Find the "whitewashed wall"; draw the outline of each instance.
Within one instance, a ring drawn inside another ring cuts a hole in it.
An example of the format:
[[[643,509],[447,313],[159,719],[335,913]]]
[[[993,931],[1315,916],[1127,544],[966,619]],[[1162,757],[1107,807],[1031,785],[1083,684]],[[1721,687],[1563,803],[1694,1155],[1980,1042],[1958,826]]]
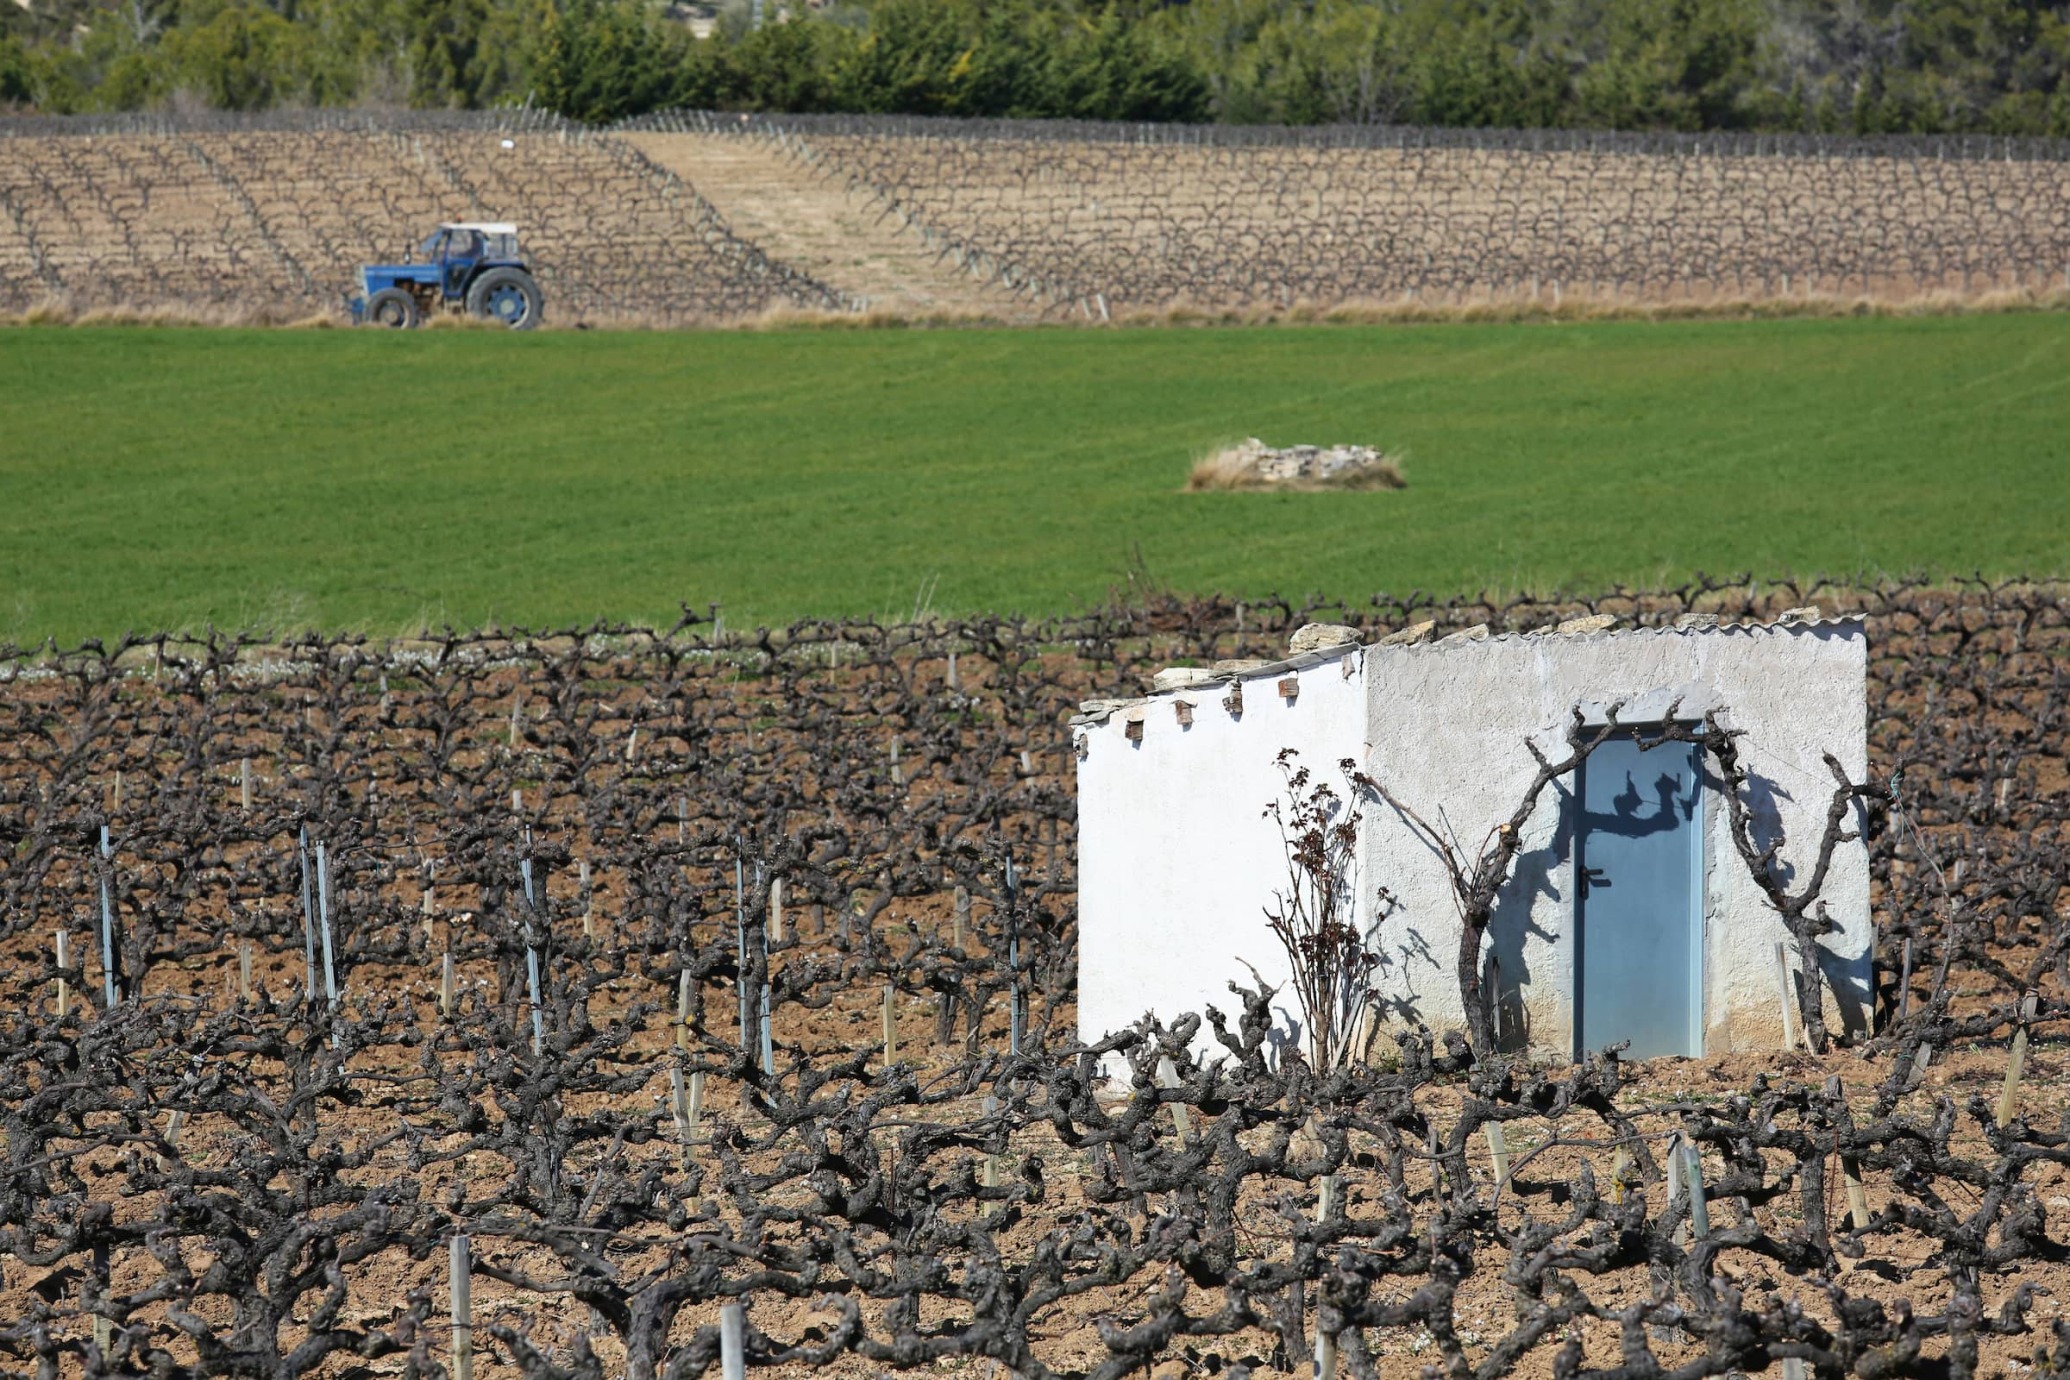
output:
[[[1835,783],[1821,756],[1830,751],[1857,783],[1866,776],[1866,642],[1859,622],[1496,637],[1481,642],[1371,649],[1365,666],[1370,708],[1365,768],[1404,804],[1434,823],[1441,808],[1458,838],[1472,849],[1516,809],[1537,768],[1524,740],[1559,761],[1576,706],[1600,723],[1602,706],[1622,700],[1624,724],[1659,723],[1674,702],[1688,720],[1715,709],[1725,726],[1746,731],[1741,746],[1761,822],[1784,831],[1783,861],[1808,876]],[[1531,1047],[1560,1055],[1573,1052],[1573,885],[1571,843],[1559,828],[1573,781],[1568,777],[1542,795],[1489,935],[1506,990],[1505,1025],[1521,1025]],[[1782,1001],[1773,947],[1788,934],[1735,852],[1716,780],[1707,776],[1705,796],[1705,1045],[1708,1053],[1779,1045]],[[1383,806],[1367,810],[1367,875],[1400,898],[1376,937],[1388,961],[1386,989],[1397,1014],[1441,1029],[1464,1026],[1456,973],[1460,924],[1447,873],[1402,819]],[[1852,1000],[1831,1003],[1834,1020],[1857,1019],[1869,992],[1869,880],[1866,844],[1842,847],[1821,893],[1842,930],[1823,941],[1834,957],[1827,974]]]
[[[1764,825],[1785,832],[1784,860],[1807,873],[1834,785],[1821,757],[1831,751],[1855,781],[1866,777],[1866,639],[1858,621],[1526,636],[1318,653],[1243,681],[1244,715],[1224,712],[1222,685],[1150,697],[1080,727],[1080,1035],[1090,1040],[1153,1012],[1167,1020],[1212,1002],[1233,1018],[1239,1008],[1226,986],[1251,964],[1271,983],[1285,980],[1286,966],[1261,912],[1285,881],[1284,850],[1263,806],[1282,795],[1274,754],[1290,746],[1318,773],[1349,756],[1427,820],[1443,818],[1470,848],[1515,809],[1535,769],[1525,738],[1558,759],[1573,709],[1624,701],[1624,723],[1658,722],[1674,701],[1687,719],[1714,708],[1742,739]],[[1488,941],[1501,962],[1506,1024],[1539,1052],[1564,1057],[1572,1052],[1572,858],[1559,829],[1567,782],[1543,796]],[[1397,901],[1373,935],[1387,962],[1383,985],[1394,1016],[1443,1029],[1464,1026],[1455,973],[1460,923],[1442,864],[1384,804],[1366,805],[1363,893],[1385,885]],[[1705,1028],[1708,1052],[1777,1046],[1782,1018],[1773,946],[1786,934],[1733,850],[1714,780],[1706,788]],[[1870,933],[1866,845],[1842,846],[1822,894],[1842,932],[1829,936],[1832,1021],[1859,1022],[1868,997]],[[1196,706],[1193,727],[1180,728],[1171,702],[1184,697]],[[1290,704],[1274,688],[1291,674],[1302,690]],[[1127,741],[1127,720],[1142,715],[1142,741]]]
[[[1079,765],[1079,1026],[1087,1040],[1128,1025],[1149,1011],[1169,1019],[1212,1003],[1235,1025],[1243,1007],[1226,986],[1233,978],[1251,984],[1246,960],[1272,984],[1286,981],[1288,966],[1262,915],[1275,887],[1285,888],[1285,855],[1275,826],[1261,811],[1285,792],[1274,758],[1282,748],[1294,748],[1309,768],[1336,776],[1338,759],[1363,756],[1368,697],[1361,670],[1366,653],[1349,649],[1312,658],[1311,666],[1242,681],[1244,713],[1235,717],[1223,707],[1226,685],[1160,695],[1081,729],[1084,754]],[[1290,703],[1275,688],[1287,674],[1299,677],[1301,693]],[[1179,726],[1173,702],[1184,699],[1195,705],[1192,727]],[[1141,742],[1128,742],[1125,725],[1133,712],[1143,716]]]

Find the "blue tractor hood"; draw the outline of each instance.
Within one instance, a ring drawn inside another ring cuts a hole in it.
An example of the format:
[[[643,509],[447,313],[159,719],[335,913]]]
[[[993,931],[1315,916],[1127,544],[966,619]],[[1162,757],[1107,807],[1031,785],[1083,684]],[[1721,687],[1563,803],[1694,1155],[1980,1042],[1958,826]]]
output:
[[[368,295],[402,284],[438,280],[439,270],[436,264],[414,263],[410,264],[363,266],[360,271],[362,289]]]

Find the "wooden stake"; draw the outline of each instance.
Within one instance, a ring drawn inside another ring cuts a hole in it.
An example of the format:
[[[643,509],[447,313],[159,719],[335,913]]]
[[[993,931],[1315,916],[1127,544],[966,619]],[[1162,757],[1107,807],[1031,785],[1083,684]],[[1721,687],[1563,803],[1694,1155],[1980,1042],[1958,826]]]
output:
[[[963,952],[966,947],[966,935],[970,912],[970,897],[967,887],[960,885],[955,888],[952,918],[952,952]]]
[[[1861,1177],[1859,1159],[1854,1156],[1844,1154],[1841,1158],[1842,1175],[1852,1224],[1858,1230],[1867,1228],[1870,1221],[1870,1212],[1864,1184]]]
[[[1315,1380],[1335,1380],[1338,1359],[1336,1335],[1323,1329],[1319,1316],[1314,1343],[1314,1368]],[[1317,1216],[1317,1223],[1326,1222],[1336,1211],[1339,1184],[1337,1176],[1333,1174],[1321,1177]],[[1492,1127],[1497,1127],[1499,1123],[1488,1123]]]
[[[239,992],[242,999],[249,1000],[252,995],[252,943],[248,940],[240,941],[238,950],[239,966]]]
[[[248,813],[253,807],[253,797],[250,758],[246,756],[240,759],[240,790],[241,808]]]
[[[700,1125],[705,1092],[706,1073],[701,1070],[690,1073],[688,1080],[687,1122],[689,1133],[694,1137]]]
[[[591,887],[590,868],[588,860],[578,860],[579,875],[578,880],[580,889],[584,898],[583,932],[586,938],[594,938],[595,933],[593,915],[593,892]]]
[[[450,949],[443,955],[440,996],[440,1010],[442,1017],[450,1019],[454,1011],[456,991],[456,979],[454,957]]]
[[[303,991],[304,1008],[313,1006],[315,999],[316,969],[314,928],[315,924],[311,874],[308,847],[307,825],[303,825],[296,845],[300,876],[300,899],[305,941],[305,981]]]
[[[720,1325],[722,1380],[745,1380],[744,1335],[744,1309],[739,1300],[724,1304],[721,1310]],[[454,1380],[469,1380],[466,1376]]]
[[[1869,1208],[1861,1177],[1859,1159],[1854,1155],[1842,1153],[1840,1157],[1841,1170],[1848,1208],[1849,1219],[1856,1230],[1863,1229],[1869,1225]],[[1827,1079],[1824,1090],[1825,1097],[1835,1103],[1844,1105],[1844,1081],[1836,1075]]]
[[[1169,1056],[1160,1056],[1157,1068],[1157,1080],[1160,1086],[1169,1089],[1175,1089],[1182,1086],[1173,1061]],[[1191,1138],[1189,1108],[1174,1102],[1171,1106],[1175,1128],[1182,1144]]]
[[[769,908],[768,937],[772,943],[782,943],[784,938],[783,880],[780,876],[771,879],[769,895]]]
[[[112,1011],[119,1001],[119,989],[115,966],[116,961],[113,933],[113,907],[110,874],[113,864],[112,850],[108,827],[104,823],[100,829],[100,848],[103,864],[100,877],[101,921],[101,953],[106,1009]],[[119,796],[120,772],[117,776],[117,791]]]
[[[178,1143],[187,1121],[187,1113],[181,1109],[176,1109],[170,1113],[164,1139],[172,1154],[158,1157],[160,1171],[169,1171],[178,1158]]]
[[[1907,1091],[1915,1089],[1923,1082],[1925,1074],[1932,1061],[1933,1047],[1929,1044],[1922,1043],[1914,1054],[1910,1073],[1906,1086]]]
[[[1783,1032],[1783,1049],[1794,1049],[1796,1044],[1795,1025],[1791,986],[1791,976],[1783,943],[1778,941],[1775,946],[1775,952],[1782,1012]]]
[[[55,932],[55,965],[61,970],[70,967],[69,936],[67,931],[61,929]],[[57,978],[55,995],[57,1016],[62,1020],[69,1012],[69,981],[61,972]]]
[[[684,1160],[687,1164],[690,1152],[690,1134],[689,1105],[684,1072],[680,1065],[672,1065],[670,1069],[671,1093],[671,1105],[676,1129]]]
[[[1897,1014],[1900,1020],[1904,1019],[1908,1013],[1909,1005],[1909,992],[1913,963],[1913,939],[1909,936],[1904,939],[1902,947],[1901,975]]]
[[[1702,1171],[1700,1150],[1695,1142],[1684,1140],[1682,1148],[1690,1206],[1690,1224],[1692,1236],[1696,1239],[1701,1239],[1709,1234],[1708,1210]]]
[[[988,1152],[983,1161],[981,1175],[981,1183],[983,1187],[994,1188],[999,1187],[1001,1166],[999,1156]],[[981,1104],[984,1115],[989,1117],[997,1113],[1000,1107],[999,1099],[993,1095],[988,1094],[983,1097]]]
[[[1498,1192],[1508,1184],[1510,1163],[1503,1124],[1497,1121],[1490,1121],[1484,1124],[1484,1130],[1491,1154],[1496,1185]]]
[[[338,990],[335,973],[334,947],[331,920],[331,881],[326,842],[318,841],[316,853],[316,861],[318,892],[318,911],[326,997],[330,1007],[334,1012],[338,1004]]]
[[[676,1043],[679,1050],[687,1052],[692,976],[686,969],[680,973],[676,1022]]]
[[[895,996],[895,986],[887,982],[884,989],[882,1004],[882,1025],[884,1061],[887,1068],[896,1063]]]
[[[1996,1115],[1996,1124],[2001,1130],[2007,1127],[2017,1111],[2018,1096],[2029,1040],[2027,1021],[2031,1020],[2037,1008],[2038,994],[2030,991],[2023,997],[2020,1009],[2021,1023],[2014,1033]]]
[[[452,1357],[451,1380],[472,1380],[473,1366],[470,1260],[469,1241],[467,1235],[456,1233],[451,1241],[450,1252],[449,1278],[452,1332]]]

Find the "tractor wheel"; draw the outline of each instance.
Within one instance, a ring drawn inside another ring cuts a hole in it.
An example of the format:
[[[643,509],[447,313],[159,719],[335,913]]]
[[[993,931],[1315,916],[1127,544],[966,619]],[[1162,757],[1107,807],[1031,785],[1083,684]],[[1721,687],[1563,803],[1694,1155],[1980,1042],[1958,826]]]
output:
[[[395,329],[419,327],[422,320],[420,308],[415,298],[406,290],[391,287],[372,294],[366,304],[364,318],[369,324]]]
[[[483,272],[469,288],[466,297],[466,309],[471,315],[500,322],[514,329],[524,330],[536,328],[543,316],[543,299],[538,283],[528,272],[518,268],[500,267]]]

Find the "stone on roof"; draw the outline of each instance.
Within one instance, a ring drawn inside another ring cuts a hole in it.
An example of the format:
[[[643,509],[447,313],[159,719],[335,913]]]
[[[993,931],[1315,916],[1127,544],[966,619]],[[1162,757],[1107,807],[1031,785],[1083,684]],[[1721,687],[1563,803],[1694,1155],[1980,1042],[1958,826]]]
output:
[[[1355,644],[1359,643],[1359,631],[1351,626],[1312,623],[1303,626],[1294,632],[1289,641],[1290,655]]]
[[[1160,670],[1152,677],[1153,690],[1160,693],[1168,691],[1198,688],[1218,682],[1222,677],[1211,669],[1192,667],[1173,667]]]
[[[1382,637],[1377,645],[1387,647],[1412,644],[1423,640],[1434,630],[1435,620],[1424,620]]]

